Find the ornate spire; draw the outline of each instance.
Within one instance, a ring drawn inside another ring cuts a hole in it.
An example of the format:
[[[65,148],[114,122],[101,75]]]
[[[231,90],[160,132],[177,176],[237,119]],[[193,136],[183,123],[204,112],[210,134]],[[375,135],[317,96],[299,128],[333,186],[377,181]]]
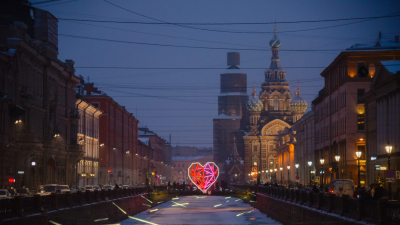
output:
[[[236,137],[234,137],[234,145],[233,152],[233,156],[238,156],[239,155],[237,149]]]

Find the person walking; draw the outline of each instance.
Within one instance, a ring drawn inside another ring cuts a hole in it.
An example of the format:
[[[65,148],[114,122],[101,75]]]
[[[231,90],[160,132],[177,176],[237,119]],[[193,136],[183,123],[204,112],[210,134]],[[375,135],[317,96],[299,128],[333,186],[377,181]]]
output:
[[[343,192],[343,187],[339,187],[339,189],[336,194],[336,196],[341,197],[342,197],[344,190]]]
[[[116,182],[115,189],[117,189],[118,191],[119,187],[117,183]]]

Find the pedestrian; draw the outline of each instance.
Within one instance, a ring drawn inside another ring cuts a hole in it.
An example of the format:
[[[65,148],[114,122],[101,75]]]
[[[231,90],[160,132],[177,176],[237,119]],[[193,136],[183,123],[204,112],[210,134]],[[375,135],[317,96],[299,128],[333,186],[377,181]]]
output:
[[[167,189],[170,190],[171,185],[169,180],[167,184]]]
[[[343,193],[343,187],[339,187],[339,189],[336,194],[336,196],[341,197],[342,197]]]
[[[116,182],[115,189],[117,189],[118,191],[119,187],[117,183]]]
[[[176,182],[174,180],[173,185],[173,189],[176,190]]]
[[[185,180],[182,185],[182,188],[184,192],[185,190]]]
[[[319,191],[316,185],[314,183],[313,189],[312,189],[314,193],[319,193]]]

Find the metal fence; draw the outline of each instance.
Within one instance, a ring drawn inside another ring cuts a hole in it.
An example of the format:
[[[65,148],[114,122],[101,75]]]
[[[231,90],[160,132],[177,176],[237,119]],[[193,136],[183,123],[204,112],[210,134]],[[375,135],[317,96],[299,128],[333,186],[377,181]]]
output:
[[[144,194],[148,192],[146,187],[140,187],[136,188],[119,189],[109,190],[102,190],[100,191],[96,190],[83,192],[79,191],[72,193],[67,192],[60,194],[53,193],[50,195],[35,195],[31,197],[24,197],[18,196],[8,199],[0,199],[0,221],[4,219],[16,217],[46,211],[82,205],[84,204],[91,203],[120,198],[129,197],[137,195]],[[157,186],[160,190],[164,190],[164,186]]]
[[[399,201],[390,201],[386,198],[381,198],[378,202],[371,199],[354,199],[347,195],[344,195],[340,197],[330,193],[316,193],[307,191],[291,190],[283,187],[265,186],[234,185],[237,189],[247,190],[248,192],[253,191],[266,196],[292,202],[296,202],[300,206],[304,205],[327,212],[329,212],[361,221],[365,221],[369,223],[382,224],[400,224],[400,205]]]

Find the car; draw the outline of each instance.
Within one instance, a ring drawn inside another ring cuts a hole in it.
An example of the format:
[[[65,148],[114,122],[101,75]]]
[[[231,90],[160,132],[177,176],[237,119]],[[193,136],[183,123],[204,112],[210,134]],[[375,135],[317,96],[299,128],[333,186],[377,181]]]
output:
[[[97,185],[93,185],[94,190],[96,190],[100,191],[102,189]]]
[[[122,189],[126,189],[130,188],[130,185],[122,185],[121,187]]]
[[[115,188],[111,185],[104,185],[102,188],[102,189],[107,190],[112,190]]]
[[[39,188],[38,193],[41,195],[50,195],[52,193],[59,193],[61,192],[60,185],[58,184],[47,184],[45,185],[41,185]]]
[[[60,188],[60,192],[63,193],[67,192],[71,192],[70,187],[69,189],[68,185],[61,185],[59,186]]]
[[[11,196],[11,195],[8,191],[7,189],[0,189],[0,199],[6,198],[10,198]]]
[[[8,193],[10,194],[10,197],[13,197],[17,194],[15,189],[11,188],[12,189],[8,189]]]
[[[354,189],[354,184],[352,180],[348,179],[335,179],[330,182],[328,186],[329,192],[329,193],[333,193],[335,194],[339,191],[339,187],[342,187],[343,189],[343,194],[349,195],[351,199],[353,197]]]
[[[83,187],[81,187],[77,189],[80,190],[78,191],[84,192],[87,190]]]
[[[27,197],[32,196],[32,194],[29,190],[28,188],[19,188],[21,189],[16,189],[16,191],[18,196]]]

